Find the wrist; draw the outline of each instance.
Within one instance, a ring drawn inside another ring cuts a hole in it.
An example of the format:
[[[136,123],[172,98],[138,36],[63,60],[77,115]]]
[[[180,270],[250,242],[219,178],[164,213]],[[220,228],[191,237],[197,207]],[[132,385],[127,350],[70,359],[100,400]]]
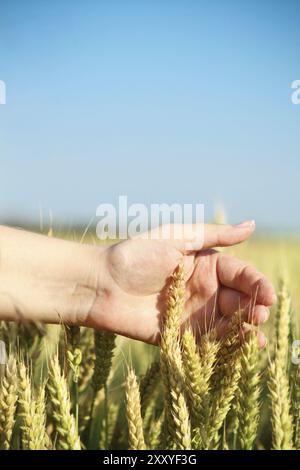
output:
[[[86,245],[45,236],[21,230],[0,226],[0,319],[16,321],[22,321],[75,324],[84,325],[94,304],[99,288],[103,283],[99,270],[106,247]]]
[[[67,306],[65,310],[64,319],[65,323],[81,326],[92,326],[90,323],[90,318],[93,317],[95,309],[98,308],[104,311],[104,304],[105,294],[108,290],[107,285],[105,269],[105,263],[107,247],[101,246],[96,246],[80,244],[76,244],[76,249],[73,254],[74,256],[69,269],[69,283],[65,297],[67,302]],[[101,328],[100,323],[98,328]]]
[[[91,296],[89,302],[90,306],[82,324],[84,326],[107,331],[115,332],[117,328],[114,321],[115,315],[113,315],[114,310],[115,288],[114,283],[111,277],[109,266],[109,259],[110,247],[101,247],[97,246],[95,252],[96,284],[92,285],[90,290]]]

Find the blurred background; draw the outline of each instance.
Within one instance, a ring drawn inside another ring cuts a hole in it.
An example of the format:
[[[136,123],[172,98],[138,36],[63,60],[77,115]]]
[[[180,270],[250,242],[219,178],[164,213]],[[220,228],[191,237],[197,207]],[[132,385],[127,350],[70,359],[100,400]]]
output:
[[[296,0],[277,1],[205,0],[77,0],[43,1],[0,0],[0,79],[6,83],[6,105],[0,105],[0,223],[32,228],[42,232],[80,240],[97,242],[95,230],[97,206],[102,203],[117,204],[119,195],[128,196],[128,204],[174,203],[205,204],[205,221],[234,222],[255,218],[257,226],[256,236],[248,242],[226,250],[254,264],[277,284],[279,279],[286,271],[295,318],[300,330],[300,216],[300,155],[299,148],[300,106],[292,103],[292,83],[300,78],[300,2]],[[118,397],[127,363],[132,361],[138,373],[142,373],[158,352],[155,348],[119,337],[114,367],[117,371],[110,388]],[[274,340],[274,313],[265,328],[271,345]],[[58,344],[52,337],[59,329],[47,326],[49,344]],[[90,230],[82,237],[88,224]]]
[[[127,194],[129,203],[204,203],[206,220],[212,220],[215,206],[221,203],[232,223],[255,217],[259,233],[297,235],[300,230],[299,205],[299,180],[300,172],[299,139],[300,107],[291,102],[291,83],[300,77],[299,57],[300,45],[300,2],[291,0],[283,2],[259,1],[149,1],[73,1],[65,0],[53,2],[1,0],[0,31],[0,79],[5,81],[7,90],[6,105],[0,105],[0,223],[47,226],[52,222],[59,229],[83,226],[95,217],[97,206],[103,202],[117,203],[118,195]]]

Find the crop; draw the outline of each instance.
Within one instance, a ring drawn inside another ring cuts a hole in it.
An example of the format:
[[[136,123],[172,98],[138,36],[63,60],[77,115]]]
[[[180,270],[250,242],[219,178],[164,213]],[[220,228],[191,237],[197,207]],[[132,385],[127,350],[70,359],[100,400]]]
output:
[[[143,423],[141,413],[140,394],[135,372],[130,368],[126,381],[126,411],[128,426],[128,432],[129,450],[145,450],[145,444],[143,427]]]
[[[8,450],[10,447],[13,429],[15,421],[15,417],[17,398],[17,389],[16,366],[16,361],[14,357],[10,356],[1,379],[0,400],[0,406],[1,410],[0,417],[0,448],[3,450]]]

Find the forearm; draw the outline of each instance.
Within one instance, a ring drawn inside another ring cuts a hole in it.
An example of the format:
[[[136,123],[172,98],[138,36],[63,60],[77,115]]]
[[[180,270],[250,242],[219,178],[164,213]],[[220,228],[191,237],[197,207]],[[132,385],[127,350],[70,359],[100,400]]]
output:
[[[30,321],[54,323],[64,322],[68,324],[75,324],[84,325],[96,301],[99,303],[99,295],[101,298],[101,279],[102,274],[101,265],[105,249],[97,246],[86,245],[44,236],[20,230],[0,226],[0,319],[18,321]]]

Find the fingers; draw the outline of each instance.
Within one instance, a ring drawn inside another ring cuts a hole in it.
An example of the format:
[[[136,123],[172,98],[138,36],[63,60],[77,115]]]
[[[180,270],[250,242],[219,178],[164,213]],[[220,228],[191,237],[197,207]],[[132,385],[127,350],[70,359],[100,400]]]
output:
[[[219,312],[226,317],[230,317],[236,313],[240,311],[241,315],[241,319],[247,322],[252,324],[257,325],[264,323],[268,320],[269,316],[269,310],[266,306],[262,305],[255,305],[252,299],[248,296],[237,291],[233,289],[223,287],[220,290],[218,298]]]
[[[258,330],[255,331],[256,334],[259,348],[262,349],[266,346],[267,342],[267,339],[265,335],[262,331]],[[241,341],[247,341],[251,331],[253,331],[250,325],[244,324],[241,330],[241,335],[240,333]]]
[[[220,317],[216,323],[216,331],[217,339],[221,339],[225,337],[230,331],[232,327],[232,323],[231,319],[224,317]],[[241,327],[239,331],[239,336],[241,343],[248,339],[247,337],[252,329],[251,325],[247,324],[241,324]],[[255,333],[257,337],[258,344],[261,349],[265,347],[267,343],[267,339],[263,332],[259,330],[256,330]]]
[[[267,338],[263,332],[259,330],[258,332],[257,330],[257,336],[259,348],[264,349],[267,344]]]
[[[246,263],[227,255],[221,254],[218,259],[217,266],[217,273],[219,280],[223,286],[228,287],[246,295],[254,300],[256,304],[267,306],[271,306],[276,300],[276,294],[274,289],[269,280],[254,268]]]

